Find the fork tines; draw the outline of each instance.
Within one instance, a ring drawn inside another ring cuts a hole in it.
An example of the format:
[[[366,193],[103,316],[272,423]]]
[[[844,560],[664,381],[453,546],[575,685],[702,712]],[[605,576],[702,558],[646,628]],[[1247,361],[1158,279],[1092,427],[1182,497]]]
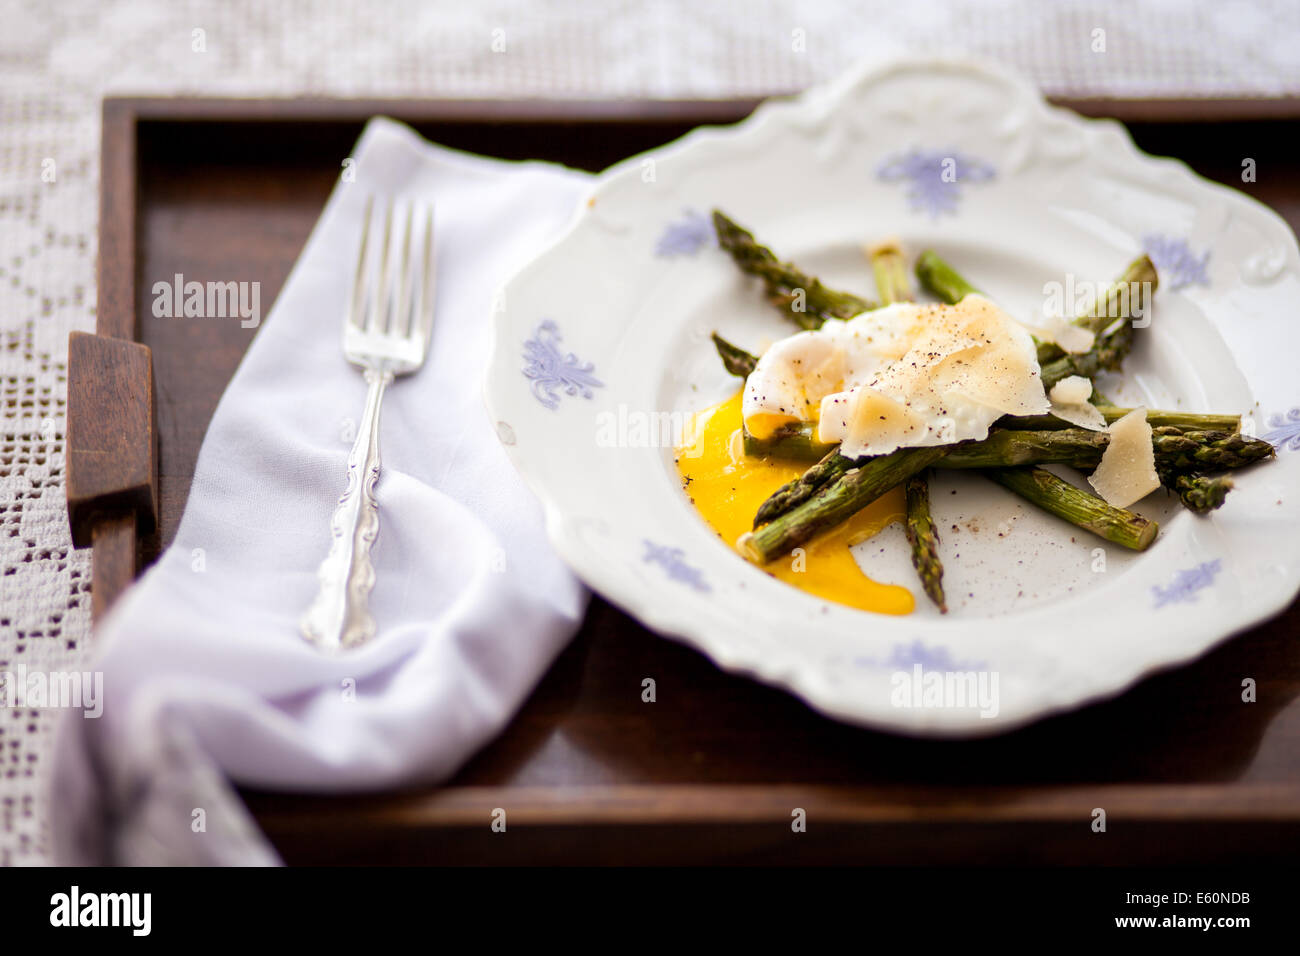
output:
[[[347,322],[356,330],[366,334],[427,342],[433,309],[434,206],[429,201],[408,197],[377,197],[371,194],[366,200],[357,265]]]

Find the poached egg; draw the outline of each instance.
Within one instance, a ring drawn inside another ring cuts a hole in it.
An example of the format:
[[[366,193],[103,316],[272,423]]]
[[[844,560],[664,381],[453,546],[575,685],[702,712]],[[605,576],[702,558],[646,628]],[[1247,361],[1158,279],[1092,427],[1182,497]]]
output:
[[[829,320],[820,329],[798,333],[774,343],[762,356],[745,384],[742,407],[745,428],[760,439],[791,423],[816,422],[819,442],[840,444],[843,456],[885,455],[902,447],[931,446],[987,437],[990,426],[1001,416],[1046,414],[1051,406],[1042,384],[1034,340],[1026,329],[985,297],[972,293],[955,305],[896,303],[843,321]]]

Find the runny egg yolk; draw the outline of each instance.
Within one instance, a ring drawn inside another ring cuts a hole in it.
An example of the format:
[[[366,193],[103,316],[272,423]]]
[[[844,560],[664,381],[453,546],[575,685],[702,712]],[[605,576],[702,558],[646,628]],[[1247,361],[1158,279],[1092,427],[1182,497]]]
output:
[[[758,508],[778,488],[806,471],[806,464],[781,459],[745,456],[742,446],[742,394],[696,414],[685,445],[677,449],[677,465],[686,492],[704,519],[731,548],[743,533],[750,530]],[[854,517],[804,546],[804,554],[781,558],[764,569],[777,578],[819,598],[873,612],[902,615],[914,610],[914,598],[907,588],[875,582],[861,571],[849,547],[870,537],[906,514],[903,489],[897,487],[857,513]]]

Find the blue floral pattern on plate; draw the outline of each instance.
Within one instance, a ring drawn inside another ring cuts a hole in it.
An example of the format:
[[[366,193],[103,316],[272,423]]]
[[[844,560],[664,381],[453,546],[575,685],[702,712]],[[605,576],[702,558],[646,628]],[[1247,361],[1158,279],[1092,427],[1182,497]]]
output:
[[[685,563],[683,549],[657,544],[647,539],[642,539],[646,549],[642,559],[643,563],[658,564],[666,571],[670,579],[681,582],[700,592],[708,592],[712,589],[704,579],[701,570]]]
[[[1221,559],[1214,559],[1192,568],[1181,570],[1176,573],[1171,584],[1167,587],[1154,586],[1152,590],[1155,600],[1155,607],[1159,608],[1174,603],[1186,603],[1195,601],[1198,592],[1212,585],[1222,566]]]
[[[1279,450],[1300,450],[1300,407],[1290,409],[1285,415],[1275,415],[1268,419],[1268,424],[1272,430],[1259,437],[1272,444]]]
[[[891,156],[878,167],[876,175],[883,182],[908,182],[907,196],[913,210],[923,212],[936,219],[943,213],[955,214],[961,194],[961,184],[986,182],[996,177],[996,170],[992,165],[954,150],[928,150],[913,149],[907,153]]]
[[[525,377],[532,380],[532,392],[540,403],[553,410],[559,406],[560,392],[572,396],[581,395],[588,400],[593,397],[592,388],[604,387],[603,383],[593,375],[594,367],[593,363],[582,363],[574,353],[563,353],[558,346],[561,339],[557,324],[550,318],[540,323],[532,337],[525,341],[523,354],[525,362],[522,372]]]
[[[1211,252],[1208,248],[1200,255],[1195,254],[1186,239],[1176,239],[1156,232],[1142,237],[1143,249],[1157,268],[1162,285],[1173,292],[1191,285],[1209,286],[1208,265]]]
[[[936,670],[948,672],[964,672],[986,670],[988,665],[984,662],[974,661],[963,661],[954,659],[948,648],[942,645],[927,645],[919,639],[910,644],[898,643],[894,644],[888,657],[883,660],[869,657],[859,657],[853,662],[859,666],[886,667],[898,670],[909,670],[918,665],[924,670]]]
[[[716,241],[714,228],[709,217],[694,210],[683,210],[682,218],[668,224],[656,244],[655,255],[662,258],[674,258],[680,256],[693,256],[702,248]]]

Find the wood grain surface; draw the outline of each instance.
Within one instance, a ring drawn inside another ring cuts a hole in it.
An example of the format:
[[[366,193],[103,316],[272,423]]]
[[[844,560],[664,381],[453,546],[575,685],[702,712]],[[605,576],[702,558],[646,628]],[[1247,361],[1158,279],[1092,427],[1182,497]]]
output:
[[[908,740],[833,723],[783,692],[722,672],[694,650],[654,635],[597,597],[580,632],[499,739],[475,756],[447,786],[369,796],[325,797],[247,792],[250,807],[287,861],[304,863],[929,862],[1176,862],[1222,858],[1286,859],[1300,849],[1300,605],[1221,646],[1193,664],[1148,679],[1119,697],[994,739],[958,742]],[[255,332],[236,322],[158,319],[133,291],[180,272],[189,280],[259,280],[264,311],[284,281],[366,117],[386,112],[445,145],[511,158],[546,158],[594,171],[705,124],[739,120],[754,103],[492,103],[187,100],[112,100],[105,104],[104,153],[106,221],[101,223],[100,332],[134,336],[153,350],[159,442],[159,527],[141,540],[140,559],[150,561],[171,538],[183,508],[202,436],[223,388]],[[1300,227],[1300,163],[1290,146],[1300,109],[1290,100],[1233,104],[1084,103],[1084,110],[1124,115],[1143,149],[1185,159],[1202,174],[1245,190]],[[96,607],[100,607],[100,561],[122,562],[125,531],[118,526],[96,543]],[[1243,677],[1258,680],[1258,703],[1240,702]],[[808,811],[808,833],[791,834],[793,809]],[[656,678],[658,702],[640,702],[643,678]],[[1258,181],[1240,182],[1242,158],[1256,159]],[[1107,808],[1108,833],[1093,834],[1090,814]],[[507,811],[508,834],[489,830],[495,808]],[[103,587],[124,584],[119,567]]]
[[[151,356],[148,347],[125,339],[73,331],[70,336],[68,352],[69,384],[67,427],[66,493],[70,527],[74,545],[82,547],[92,544],[95,527],[103,518],[127,513],[135,517],[142,532],[154,529],[157,514],[156,443]]]

